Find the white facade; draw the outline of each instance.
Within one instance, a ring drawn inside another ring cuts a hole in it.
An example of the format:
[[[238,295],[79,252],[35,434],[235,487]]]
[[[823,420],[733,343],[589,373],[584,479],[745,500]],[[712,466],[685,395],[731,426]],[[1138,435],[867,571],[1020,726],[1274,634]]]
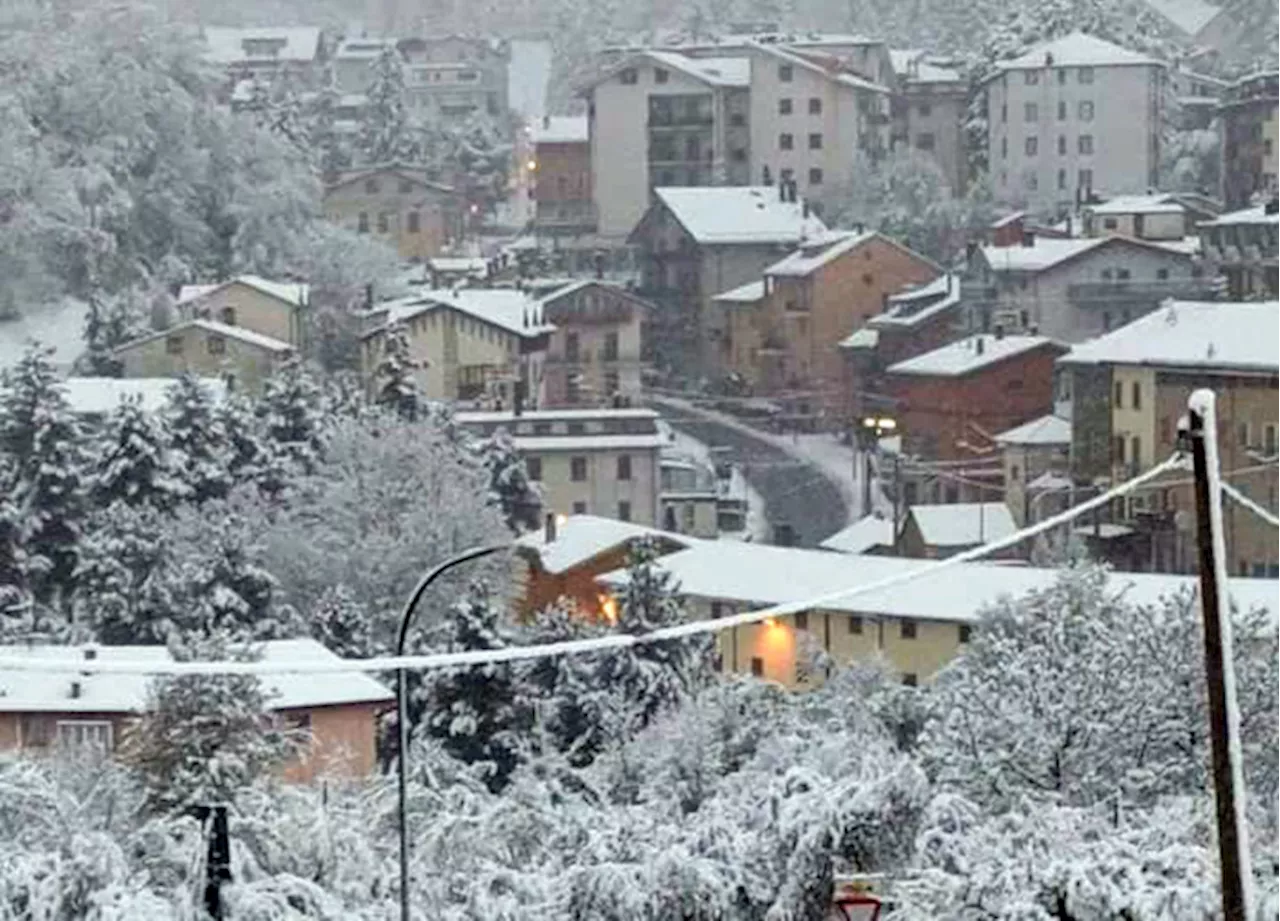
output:
[[[1069,210],[1090,190],[1106,195],[1141,193],[1156,186],[1165,67],[1162,63],[1100,40],[1078,33],[1038,48],[1002,66],[986,85],[989,179],[996,200],[1054,214]]]

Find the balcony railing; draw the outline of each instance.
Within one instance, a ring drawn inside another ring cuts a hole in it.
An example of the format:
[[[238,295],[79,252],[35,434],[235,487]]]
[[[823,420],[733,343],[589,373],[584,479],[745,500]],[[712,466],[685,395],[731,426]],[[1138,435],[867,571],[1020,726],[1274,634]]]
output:
[[[1185,279],[1153,282],[1093,282],[1068,285],[1067,296],[1069,301],[1078,306],[1084,306],[1113,303],[1120,304],[1159,301],[1169,297],[1188,299],[1213,299],[1217,288],[1210,280],[1198,279]]]
[[[646,124],[649,129],[665,130],[687,128],[710,128],[714,123],[714,117],[710,114],[703,114],[693,115],[685,114],[666,116],[650,115]]]

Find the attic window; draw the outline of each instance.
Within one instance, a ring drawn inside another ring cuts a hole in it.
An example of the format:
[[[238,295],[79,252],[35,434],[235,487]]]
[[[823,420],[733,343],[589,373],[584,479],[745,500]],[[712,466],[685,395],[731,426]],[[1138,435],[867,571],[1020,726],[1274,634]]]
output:
[[[664,84],[668,82],[669,76],[669,72],[662,68],[654,68],[654,82],[658,84]]]
[[[635,85],[638,81],[638,74],[636,68],[625,68],[619,75],[619,79],[622,84],[629,85]]]
[[[166,338],[166,353],[172,355],[179,355],[183,354],[183,337],[180,335],[171,335]]]
[[[778,71],[778,77],[780,82],[791,82],[793,78],[793,67],[789,64],[780,64]]]
[[[378,180],[374,178],[366,179],[364,184],[365,192],[369,194],[375,194],[379,192],[379,185]]]

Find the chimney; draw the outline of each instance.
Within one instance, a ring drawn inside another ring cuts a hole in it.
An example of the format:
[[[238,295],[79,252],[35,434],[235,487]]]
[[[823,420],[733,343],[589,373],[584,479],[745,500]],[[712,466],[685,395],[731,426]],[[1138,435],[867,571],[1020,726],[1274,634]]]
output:
[[[543,120],[543,125],[544,129],[549,129],[550,125],[551,115],[544,115]]]
[[[978,335],[975,339],[975,352],[978,356],[984,354],[984,342],[982,336]]]
[[[998,341],[1004,339],[1004,328],[1003,324],[996,324],[995,329],[995,339]]]
[[[767,186],[772,186],[772,175],[769,167],[766,165],[762,167],[762,185]]]
[[[544,517],[544,542],[549,544],[555,541],[557,537],[557,528],[556,515],[553,513],[547,513]]]
[[[93,647],[86,647],[83,651],[84,659],[87,661],[93,661],[97,659],[97,649]]]
[[[785,203],[788,199],[788,181],[785,179],[781,179],[778,184],[779,201]]]
[[[76,680],[71,682],[70,689],[70,697],[73,699],[79,699],[82,695],[82,685],[80,681]]]

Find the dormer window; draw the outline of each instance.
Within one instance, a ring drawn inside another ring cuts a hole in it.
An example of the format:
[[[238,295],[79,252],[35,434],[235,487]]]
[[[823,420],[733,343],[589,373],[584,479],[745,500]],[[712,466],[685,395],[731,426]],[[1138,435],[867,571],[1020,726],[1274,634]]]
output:
[[[236,325],[236,311],[234,307],[226,306],[220,312],[220,322],[226,325],[232,326]]]

